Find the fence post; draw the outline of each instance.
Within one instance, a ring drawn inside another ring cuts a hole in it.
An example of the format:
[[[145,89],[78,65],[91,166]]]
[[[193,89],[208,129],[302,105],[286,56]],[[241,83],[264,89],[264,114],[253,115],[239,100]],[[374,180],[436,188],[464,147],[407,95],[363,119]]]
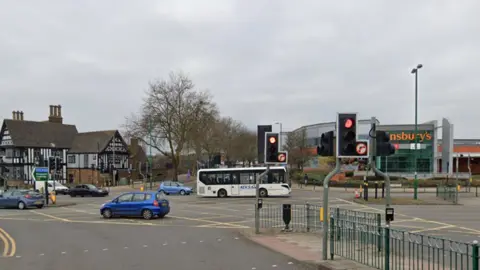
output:
[[[384,231],[385,232],[384,236],[385,244],[384,268],[386,270],[390,270],[390,229],[388,224],[387,224]]]
[[[479,248],[478,241],[476,240],[473,241],[472,260],[473,260],[472,265],[472,270],[479,270]]]
[[[340,208],[337,207],[336,210],[337,226],[337,228],[339,224],[338,224],[340,221]],[[338,229],[336,233],[337,240],[340,240],[341,234],[341,229]],[[344,221],[342,221],[343,223],[341,224],[344,224]]]
[[[335,219],[333,213],[331,213],[330,222],[330,256],[332,261],[334,258],[334,242],[336,231],[335,223]]]
[[[381,234],[382,236],[381,218],[381,214],[378,213],[377,216],[377,230],[378,234],[377,241],[378,251],[379,253],[382,249],[382,239]]]
[[[306,220],[307,226],[306,224],[307,228],[306,229],[308,233],[310,230],[310,204],[308,202],[305,204],[306,208]]]

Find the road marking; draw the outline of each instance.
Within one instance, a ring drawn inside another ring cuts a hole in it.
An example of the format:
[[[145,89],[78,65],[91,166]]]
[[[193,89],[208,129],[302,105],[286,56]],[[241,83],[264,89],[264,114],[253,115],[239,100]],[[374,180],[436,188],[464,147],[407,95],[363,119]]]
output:
[[[413,219],[408,219],[402,220],[392,221],[391,224],[395,223],[408,222],[414,221],[418,221],[418,219],[416,218],[411,218]]]
[[[235,228],[249,228],[249,227],[233,224],[226,222],[218,222],[210,220],[196,218],[192,218],[176,216],[172,216],[170,215],[169,217],[181,219],[193,221],[205,222],[213,224],[228,226],[231,226]]]
[[[60,253],[63,255],[67,253],[64,251]]]
[[[88,252],[88,250],[84,250],[84,253]]]
[[[41,219],[25,218],[4,218],[0,217],[0,220],[6,220],[23,221],[52,221],[56,219]]]
[[[13,257],[16,252],[16,243],[15,241],[4,229],[0,228],[0,237],[5,244],[3,255],[5,257]],[[10,252],[8,252],[8,248],[10,248]]]
[[[41,254],[38,255],[40,256],[44,256],[46,254],[43,253]]]
[[[3,257],[7,257],[9,250],[9,242],[5,236],[0,232],[0,238],[4,244],[4,250],[2,255]]]
[[[103,251],[108,251],[108,248],[104,248]]]
[[[33,210],[29,211],[38,215],[40,215],[54,219],[66,222],[70,222],[70,220],[62,218],[61,218],[51,215],[39,212],[38,212],[35,210]]]
[[[457,227],[454,225],[448,225],[450,226],[446,226],[431,228],[423,229],[410,232],[412,233],[418,233],[422,232],[431,231],[441,230],[443,229]]]

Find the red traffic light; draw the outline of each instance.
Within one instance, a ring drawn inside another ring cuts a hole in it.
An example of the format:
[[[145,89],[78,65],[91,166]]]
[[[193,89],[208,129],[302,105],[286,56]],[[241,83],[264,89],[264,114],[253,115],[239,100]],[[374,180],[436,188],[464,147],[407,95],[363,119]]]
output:
[[[347,118],[349,119],[346,119],[344,124],[345,128],[351,128],[353,126],[354,122],[351,118]]]
[[[276,143],[276,138],[273,136],[269,138],[268,141],[272,144]]]

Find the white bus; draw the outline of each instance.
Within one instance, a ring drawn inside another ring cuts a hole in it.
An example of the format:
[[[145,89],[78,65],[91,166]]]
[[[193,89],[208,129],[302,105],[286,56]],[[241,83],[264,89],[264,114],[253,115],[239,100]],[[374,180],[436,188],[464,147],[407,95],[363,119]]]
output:
[[[249,167],[247,168],[226,168],[204,169],[199,170],[197,174],[197,195],[203,197],[217,197],[240,196],[256,196],[256,178],[267,169],[264,167]],[[275,196],[290,196],[291,189],[287,182],[287,175],[285,167],[270,167],[270,171],[260,184],[260,197]]]

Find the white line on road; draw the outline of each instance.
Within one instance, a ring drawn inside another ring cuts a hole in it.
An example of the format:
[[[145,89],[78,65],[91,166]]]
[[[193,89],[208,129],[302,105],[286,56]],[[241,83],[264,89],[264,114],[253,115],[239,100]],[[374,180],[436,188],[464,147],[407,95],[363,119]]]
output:
[[[431,231],[441,230],[443,229],[457,227],[454,225],[450,225],[446,226],[432,228],[422,229],[420,230],[412,231],[412,233],[418,233],[422,232]]]

